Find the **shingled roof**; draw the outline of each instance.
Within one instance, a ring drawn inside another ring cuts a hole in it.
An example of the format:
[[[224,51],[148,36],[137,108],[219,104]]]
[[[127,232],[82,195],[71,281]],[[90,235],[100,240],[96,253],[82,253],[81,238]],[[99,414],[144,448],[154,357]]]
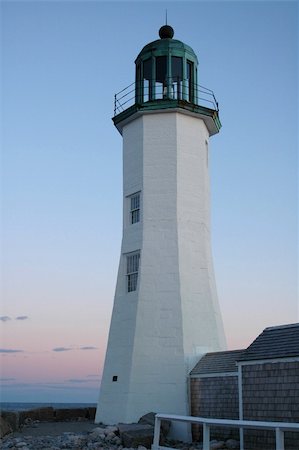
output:
[[[202,375],[209,374],[237,372],[238,369],[236,363],[237,358],[245,351],[243,350],[233,350],[231,351],[227,351],[208,353],[202,357],[190,373],[190,376],[195,375]]]
[[[238,355],[237,360],[241,362],[256,360],[260,360],[291,357],[299,357],[299,323],[266,328],[253,342],[242,354]]]

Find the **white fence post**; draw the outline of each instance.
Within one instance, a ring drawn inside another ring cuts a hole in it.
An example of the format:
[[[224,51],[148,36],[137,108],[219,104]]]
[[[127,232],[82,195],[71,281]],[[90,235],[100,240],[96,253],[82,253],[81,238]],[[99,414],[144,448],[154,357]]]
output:
[[[203,450],[210,450],[210,428],[208,424],[204,423],[203,424]]]
[[[153,443],[153,447],[157,449],[159,445],[160,437],[161,420],[156,414],[155,419],[154,436]]]
[[[284,450],[284,431],[279,428],[277,428],[275,429],[276,439],[276,450]]]

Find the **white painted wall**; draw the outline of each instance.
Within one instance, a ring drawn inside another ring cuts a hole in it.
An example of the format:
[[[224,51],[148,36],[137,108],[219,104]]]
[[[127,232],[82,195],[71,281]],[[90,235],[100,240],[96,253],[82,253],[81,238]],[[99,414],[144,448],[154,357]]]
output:
[[[204,120],[178,112],[157,112],[153,114],[145,114],[125,125],[123,131],[124,173],[124,224],[121,254],[140,249],[141,253],[138,288],[136,292],[126,293],[125,258],[121,256],[105,364],[96,418],[96,422],[112,423],[137,421],[141,415],[151,411],[178,414],[188,414],[187,374],[203,353],[225,349],[226,345],[216,292],[210,245],[209,181],[207,159],[207,146],[209,135]],[[141,190],[142,202],[141,223],[128,225],[127,195]],[[118,375],[118,382],[112,382],[113,375]]]

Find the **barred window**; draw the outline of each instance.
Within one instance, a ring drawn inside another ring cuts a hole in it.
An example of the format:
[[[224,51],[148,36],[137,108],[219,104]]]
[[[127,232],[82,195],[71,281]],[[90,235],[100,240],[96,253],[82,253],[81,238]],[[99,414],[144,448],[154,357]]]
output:
[[[131,292],[137,290],[138,272],[139,268],[140,252],[133,252],[135,253],[128,254],[126,258],[127,265],[127,269],[126,273],[127,277],[127,292]]]
[[[132,224],[136,223],[140,221],[140,192],[134,194],[129,197],[130,203],[130,224]]]

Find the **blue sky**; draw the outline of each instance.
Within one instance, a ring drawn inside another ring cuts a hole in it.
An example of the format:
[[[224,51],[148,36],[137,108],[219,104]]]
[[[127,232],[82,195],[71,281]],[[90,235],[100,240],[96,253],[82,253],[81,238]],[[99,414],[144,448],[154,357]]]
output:
[[[3,400],[96,401],[97,397],[112,306],[120,248],[122,220],[122,183],[121,138],[112,123],[114,94],[134,81],[134,60],[143,46],[158,37],[158,29],[164,22],[166,7],[168,11],[168,23],[174,27],[175,37],[189,44],[199,56],[199,83],[213,89],[219,102],[222,127],[220,134],[211,139],[210,167],[211,171],[212,242],[218,292],[229,348],[241,348],[248,345],[267,326],[298,321],[297,285],[297,255],[298,47],[298,3],[285,1],[135,2],[71,2],[17,2],[1,1],[2,95],[2,196],[2,307],[0,324],[3,340]]]

